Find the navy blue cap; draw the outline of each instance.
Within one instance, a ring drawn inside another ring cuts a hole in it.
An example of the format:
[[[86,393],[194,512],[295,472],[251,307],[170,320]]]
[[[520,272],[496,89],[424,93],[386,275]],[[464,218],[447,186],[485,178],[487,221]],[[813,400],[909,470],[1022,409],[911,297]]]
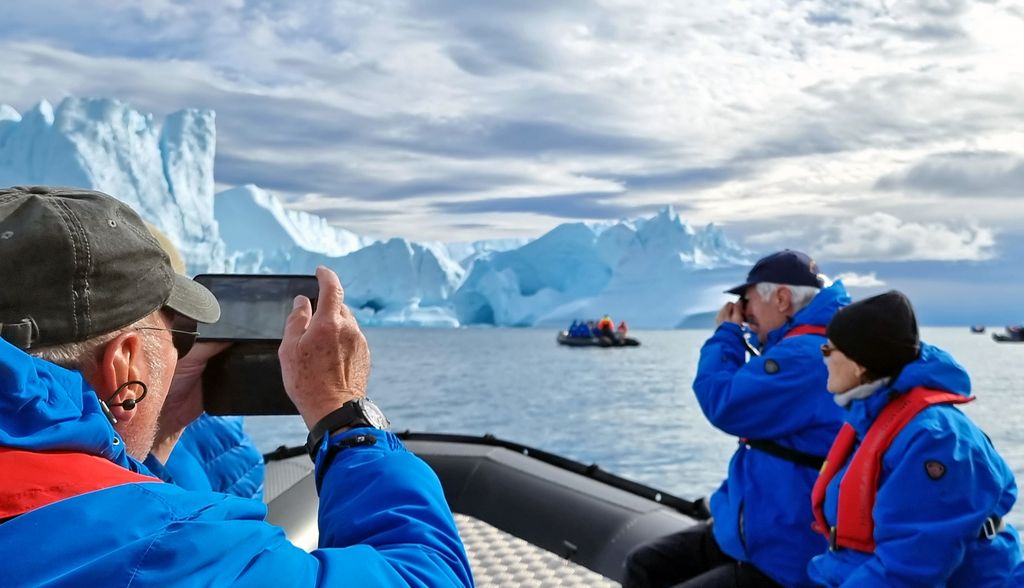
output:
[[[726,291],[726,293],[737,295],[743,295],[750,286],[764,282],[797,286],[809,286],[819,288],[824,287],[824,279],[820,274],[816,263],[811,257],[802,252],[787,249],[767,256],[759,260],[750,271],[744,283]]]

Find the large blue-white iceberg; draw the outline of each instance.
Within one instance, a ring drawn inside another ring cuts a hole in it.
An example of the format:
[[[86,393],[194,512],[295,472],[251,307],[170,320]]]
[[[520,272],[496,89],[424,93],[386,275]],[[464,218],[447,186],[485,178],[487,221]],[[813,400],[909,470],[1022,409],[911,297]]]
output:
[[[215,115],[209,110],[181,110],[159,121],[117,100],[66,98],[55,108],[43,101],[24,114],[0,104],[0,185],[31,184],[71,185],[103,190],[125,201],[172,240],[181,252],[191,273],[226,271],[288,273],[308,273],[321,263],[339,272],[346,289],[346,300],[364,324],[437,326],[484,325],[556,325],[609,313],[637,327],[670,328],[693,323],[721,304],[723,288],[740,280],[752,255],[728,239],[716,225],[694,229],[668,207],[652,217],[614,223],[566,223],[535,239],[510,239],[464,243],[418,243],[399,238],[378,241],[332,225],[320,216],[287,208],[276,196],[252,184],[214,192]]]

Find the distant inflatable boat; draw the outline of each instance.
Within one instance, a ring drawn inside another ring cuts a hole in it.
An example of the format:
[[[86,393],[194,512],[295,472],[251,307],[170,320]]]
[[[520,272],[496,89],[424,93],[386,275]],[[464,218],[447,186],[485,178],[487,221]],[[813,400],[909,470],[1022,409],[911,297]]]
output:
[[[640,342],[637,339],[629,337],[595,337],[591,336],[587,337],[580,337],[570,336],[567,331],[560,331],[557,337],[558,344],[574,347],[626,347],[639,346]]]
[[[1024,342],[1024,327],[1017,325],[1007,326],[1004,333],[993,333],[992,336],[993,340],[1000,342]]]

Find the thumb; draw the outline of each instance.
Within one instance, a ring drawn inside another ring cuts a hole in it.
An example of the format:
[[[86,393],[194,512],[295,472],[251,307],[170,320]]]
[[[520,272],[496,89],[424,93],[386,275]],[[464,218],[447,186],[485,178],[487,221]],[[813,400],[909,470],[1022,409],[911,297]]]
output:
[[[310,300],[304,296],[300,295],[295,297],[293,304],[293,309],[286,321],[283,337],[284,340],[299,339],[308,328],[312,315],[312,310]]]

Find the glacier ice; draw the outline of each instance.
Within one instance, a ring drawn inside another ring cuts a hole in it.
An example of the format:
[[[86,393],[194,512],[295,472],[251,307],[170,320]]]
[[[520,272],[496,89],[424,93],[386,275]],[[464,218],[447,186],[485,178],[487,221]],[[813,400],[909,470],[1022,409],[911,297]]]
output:
[[[44,100],[22,114],[8,105],[0,105],[0,185],[44,184],[77,186],[101,190],[122,199],[165,233],[180,250],[190,272],[309,273],[320,263],[338,271],[346,290],[346,300],[363,324],[450,327],[475,324],[515,326],[556,325],[609,313],[637,327],[668,328],[691,324],[722,303],[722,289],[741,281],[752,255],[728,239],[716,224],[694,229],[669,206],[650,218],[593,223],[564,223],[535,239],[508,239],[460,243],[416,243],[398,237],[381,242],[335,226],[315,214],[290,209],[274,195],[252,184],[215,192],[214,162],[216,146],[215,112],[188,108],[158,120],[118,100],[68,97],[55,108]]]

